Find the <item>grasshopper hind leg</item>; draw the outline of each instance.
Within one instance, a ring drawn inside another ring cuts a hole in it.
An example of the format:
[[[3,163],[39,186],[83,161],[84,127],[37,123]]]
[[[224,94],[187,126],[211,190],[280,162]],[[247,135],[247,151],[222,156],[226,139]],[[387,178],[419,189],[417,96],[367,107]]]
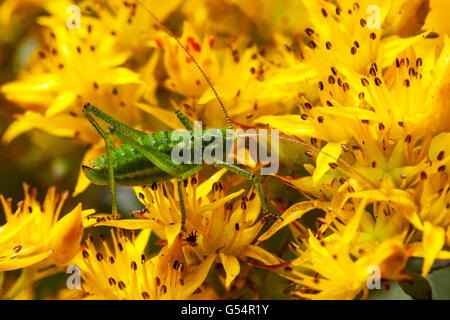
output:
[[[183,125],[187,130],[191,131],[194,129],[194,125],[192,121],[185,115],[179,110],[176,110],[175,113],[178,118]]]
[[[110,137],[111,136],[109,131],[105,133],[106,139],[105,139],[107,155],[108,169],[108,177],[110,189],[112,204],[112,212],[114,216],[117,216],[118,212],[117,205],[117,200],[115,186],[114,172],[114,168],[112,164],[112,151],[114,148],[114,146]]]
[[[231,164],[218,160],[216,160],[215,163],[216,167],[225,168],[250,180],[254,186],[258,195],[260,199],[264,215],[263,219],[267,220],[268,218],[272,218],[276,219],[280,218],[278,216],[271,213],[268,209],[262,190],[261,184],[259,178],[254,174],[239,167],[235,165]]]

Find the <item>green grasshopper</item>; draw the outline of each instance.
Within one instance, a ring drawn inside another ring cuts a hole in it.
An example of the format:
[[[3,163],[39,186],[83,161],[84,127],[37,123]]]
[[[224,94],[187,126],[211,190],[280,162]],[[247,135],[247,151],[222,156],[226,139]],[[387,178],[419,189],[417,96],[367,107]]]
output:
[[[111,190],[113,216],[117,214],[117,204],[115,190],[115,185],[124,186],[135,186],[150,185],[177,177],[179,199],[182,216],[182,227],[186,216],[181,185],[184,180],[200,171],[205,164],[177,164],[172,160],[171,155],[173,149],[178,143],[177,139],[173,139],[174,131],[166,131],[150,134],[139,131],[109,116],[88,102],[84,107],[85,116],[104,139],[107,153],[96,160],[93,167],[82,166],[85,175],[91,182],[97,185],[109,185]],[[215,160],[214,165],[220,168],[225,168],[248,179],[253,183],[260,200],[264,212],[268,213],[260,182],[256,175],[237,166],[220,160]],[[176,115],[189,132],[193,132],[193,122],[177,109]],[[92,115],[97,117],[111,125],[106,132],[101,128]],[[217,129],[225,145],[230,137],[226,135],[226,129]],[[116,136],[124,143],[115,148],[111,140],[112,135]],[[201,133],[204,137],[210,133],[202,129]],[[202,145],[203,149],[207,145]]]
[[[85,103],[83,112],[87,118],[104,140],[106,145],[106,154],[96,160],[93,167],[82,166],[85,175],[93,183],[97,185],[109,185],[111,194],[113,215],[117,215],[117,205],[115,185],[124,186],[136,186],[149,185],[177,178],[180,207],[182,218],[182,227],[184,231],[186,215],[181,186],[184,180],[200,171],[204,164],[176,164],[171,157],[171,153],[177,142],[172,141],[173,131],[168,131],[148,134],[135,129],[111,117],[89,103]],[[269,213],[263,194],[260,181],[256,175],[237,166],[223,161],[215,160],[214,165],[220,168],[225,168],[246,178],[252,182],[261,201],[261,205],[264,213]],[[168,29],[141,3],[144,8],[152,17],[169,35],[173,37],[194,63],[215,95],[224,113],[229,129],[234,129],[225,107],[221,99],[207,76],[190,52],[184,47],[176,36]],[[175,113],[188,132],[193,132],[193,122],[178,109]],[[230,137],[225,133],[226,129],[217,129],[225,145]],[[97,122],[93,116],[97,117],[111,126],[105,131]],[[114,134],[124,143],[116,148],[113,144],[111,138]],[[206,131],[201,130],[202,137],[206,135]],[[202,144],[202,148],[207,147]]]

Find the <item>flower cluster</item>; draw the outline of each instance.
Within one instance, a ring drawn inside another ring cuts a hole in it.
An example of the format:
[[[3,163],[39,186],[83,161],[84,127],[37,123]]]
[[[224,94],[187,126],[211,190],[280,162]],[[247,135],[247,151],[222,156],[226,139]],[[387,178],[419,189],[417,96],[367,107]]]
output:
[[[33,48],[19,54],[26,57],[14,78],[0,85],[1,97],[16,109],[1,139],[7,145],[19,136],[38,130],[85,148],[78,169],[106,153],[105,142],[82,112],[88,101],[117,120],[147,133],[179,129],[182,125],[172,109],[177,108],[191,120],[201,120],[211,128],[225,128],[228,120],[221,108],[223,102],[234,127],[279,129],[284,138],[280,142],[280,174],[263,179],[263,195],[270,201],[272,214],[266,213],[256,190],[228,170],[197,173],[178,185],[177,178],[149,186],[133,186],[142,209],[118,217],[82,209],[81,202],[62,218],[63,204],[70,196],[68,192],[58,195],[52,186],[41,205],[37,199],[37,192],[24,184],[25,198],[14,207],[11,199],[0,196],[6,218],[0,229],[0,298],[33,298],[33,287],[39,280],[77,265],[82,285],[75,290],[62,289],[48,298],[69,299],[187,299],[258,298],[265,289],[261,278],[272,272],[285,291],[273,296],[306,299],[349,299],[370,298],[370,279],[378,273],[380,281],[411,281],[410,259],[422,258],[421,277],[426,278],[437,260],[450,259],[450,102],[450,30],[444,13],[450,9],[446,0],[292,0],[210,1],[99,0],[59,1],[31,0],[7,0],[0,4],[0,28],[11,31],[9,38],[0,34],[0,68],[2,61],[4,43],[13,43],[23,33],[33,40]],[[85,194],[90,182],[80,169],[72,196]],[[112,138],[115,145],[120,144],[120,136]],[[19,277],[10,271],[23,269]],[[252,172],[258,164],[246,167]],[[314,216],[312,224],[305,216]]]

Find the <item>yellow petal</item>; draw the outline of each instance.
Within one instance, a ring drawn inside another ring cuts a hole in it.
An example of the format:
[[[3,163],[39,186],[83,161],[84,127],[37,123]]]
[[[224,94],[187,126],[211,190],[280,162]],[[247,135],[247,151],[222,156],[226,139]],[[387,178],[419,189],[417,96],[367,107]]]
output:
[[[143,229],[138,235],[135,240],[134,242],[136,249],[137,252],[144,252],[145,249],[148,243],[149,238],[151,234],[151,229]]]
[[[256,198],[252,201],[248,202],[246,216],[246,220],[252,222],[250,223],[254,223],[257,219],[259,216],[261,212],[261,202],[259,198],[260,197],[254,197]]]
[[[27,106],[46,108],[51,105],[55,97],[57,91],[60,90],[56,85],[60,81],[59,76],[55,74],[48,73],[46,74],[34,74],[33,77],[27,78],[29,79],[10,82],[2,86],[1,89],[2,93],[6,96],[6,99],[19,105],[24,107]]]
[[[360,222],[363,215],[364,214],[367,201],[368,200],[364,199],[363,200],[360,204],[355,214],[347,225],[343,234],[342,239],[342,244],[345,245],[350,245],[357,235],[358,230],[360,226]]]
[[[63,111],[64,111],[71,106],[71,104],[75,101],[76,97],[76,96],[75,92],[71,91],[64,91],[66,92],[61,92],[55,99],[52,105],[48,108],[46,112],[46,116],[52,116]]]
[[[429,150],[429,159],[432,161],[436,161],[440,152],[443,151],[445,152],[445,156],[449,156],[450,154],[450,133],[444,132],[446,133],[441,133],[434,137],[431,142]]]
[[[285,133],[298,136],[303,136],[314,137],[321,140],[327,140],[327,138],[320,130],[316,130],[309,122],[303,121],[299,115],[283,115],[281,116],[262,116],[256,119],[255,118],[255,123],[260,123],[269,125],[274,128],[276,128]]]
[[[426,277],[431,268],[434,261],[443,247],[445,242],[445,231],[442,227],[433,225],[429,222],[427,220],[424,224],[423,233],[423,240],[424,258],[424,262],[422,272],[422,276]]]
[[[238,151],[235,155],[235,160],[238,162],[236,163],[242,164],[251,168],[255,168],[257,164],[257,163],[250,152],[248,148],[243,148],[243,150],[238,150]]]
[[[223,253],[220,253],[220,258],[226,273],[226,288],[228,289],[230,286],[232,282],[238,275],[240,271],[240,266],[239,261],[236,257],[227,255]]]
[[[99,223],[96,224],[96,226],[107,226],[116,227],[129,230],[151,229],[153,229],[156,223],[152,220],[146,219],[120,219],[118,220],[111,220],[103,221]]]
[[[121,85],[135,83],[139,83],[141,82],[139,74],[134,72],[129,69],[125,68],[122,68],[118,67],[120,68],[111,69],[107,70],[107,71],[102,77],[105,83],[116,85]]]
[[[96,219],[91,218],[90,216],[95,214],[97,210],[93,209],[88,209],[90,210],[83,210],[82,213],[83,221],[83,225],[84,229],[94,226],[96,223]]]
[[[317,70],[314,70],[310,64],[306,63],[300,63],[302,64],[297,64],[278,73],[269,79],[268,80],[269,84],[273,86],[280,85],[284,85],[294,83],[298,84],[300,82],[310,79],[312,79],[317,76]]]
[[[447,228],[446,236],[447,242],[447,246],[449,246],[450,248],[450,224]],[[450,257],[449,258],[450,260]]]
[[[202,285],[207,276],[212,264],[216,258],[216,254],[211,254],[203,260],[200,265],[199,265],[193,270],[189,274],[184,280],[185,285],[184,285],[182,294],[181,299],[189,299],[193,292]]]
[[[430,5],[431,9],[426,19],[424,29],[430,29],[437,32],[438,34],[443,33],[450,34],[450,25],[448,22],[448,12],[450,12],[450,2],[443,0],[431,0]]]
[[[174,241],[175,241],[180,233],[181,229],[181,222],[177,223],[171,224],[170,225],[166,225],[164,229],[165,231],[165,235],[167,239],[169,247]]]
[[[390,66],[395,60],[399,53],[410,47],[415,43],[419,41],[424,39],[431,31],[427,31],[414,37],[405,38],[401,38],[397,36],[388,37],[382,40],[384,47],[384,58],[382,68],[386,68]]]
[[[409,221],[414,225],[417,229],[422,230],[423,226],[421,221],[417,213],[416,208],[414,201],[409,193],[403,190],[397,189],[382,189],[380,190],[369,190],[352,193],[350,197],[355,198],[372,200],[381,201],[389,201],[399,205],[399,210],[405,217]]]
[[[8,144],[18,136],[24,133],[33,129],[34,127],[27,122],[18,120],[17,120],[13,122],[12,122],[5,132],[2,138],[2,143],[7,144]]]
[[[212,189],[212,185],[220,180],[227,170],[226,168],[225,168],[218,171],[212,175],[212,176],[197,187],[197,196],[198,198],[206,196]]]
[[[262,262],[267,265],[274,265],[279,263],[283,261],[261,247],[254,245],[248,245],[244,251],[243,250],[242,256],[247,256]]]
[[[330,142],[322,148],[322,152],[318,154],[316,162],[316,169],[313,175],[313,184],[316,185],[317,183],[330,168],[330,163],[337,163],[337,160],[341,154],[342,150],[341,144],[345,142]]]
[[[263,234],[259,237],[257,243],[267,240],[269,238],[283,227],[300,218],[306,213],[311,210],[317,207],[313,201],[306,201],[295,204],[288,209],[281,215],[281,219],[277,219],[269,229]]]
[[[76,208],[59,220],[54,226],[51,231],[49,239],[48,248],[55,251],[52,257],[52,262],[56,264],[63,264],[70,260],[77,253],[80,246],[80,242],[83,235],[82,210],[81,204],[78,204]]]
[[[57,114],[50,117],[46,117],[34,111],[27,111],[26,113],[17,115],[17,120],[10,125],[3,137],[3,142],[8,143],[16,137],[21,134],[32,129],[38,129],[56,136],[61,137],[73,138],[78,134],[78,138],[83,141],[89,142],[93,142],[92,129],[89,124],[81,117],[73,117],[68,114]],[[94,136],[95,142],[99,139]]]
[[[35,264],[40,262],[44,260],[52,254],[52,250],[49,250],[49,251],[23,258],[14,259],[10,259],[3,262],[0,259],[0,272],[21,269]]]
[[[215,201],[201,207],[201,208],[195,213],[199,215],[207,211],[213,211],[218,208],[223,206],[224,204],[233,199],[241,195],[241,194],[246,190],[242,189],[238,191],[228,195],[225,197],[218,199]]]
[[[164,109],[158,107],[154,107],[144,103],[137,103],[136,106],[147,113],[153,116],[160,121],[168,126],[173,129],[177,129],[182,128],[182,126],[175,113],[175,112]]]
[[[412,250],[412,256],[417,257],[424,258],[425,254],[422,242],[416,242],[409,245],[408,244],[408,249]],[[450,260],[450,251],[445,250],[441,250],[437,256],[436,259],[446,260]]]

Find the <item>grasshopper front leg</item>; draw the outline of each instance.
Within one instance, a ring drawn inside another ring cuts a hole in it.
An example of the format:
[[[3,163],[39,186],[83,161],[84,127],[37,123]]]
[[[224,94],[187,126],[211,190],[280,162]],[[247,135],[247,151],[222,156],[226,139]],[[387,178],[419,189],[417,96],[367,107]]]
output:
[[[86,117],[103,138],[105,142],[106,148],[107,154],[106,152],[107,157],[108,175],[110,190],[112,205],[112,214],[117,217],[118,212],[117,205],[117,201],[115,189],[114,170],[112,163],[112,150],[115,148],[111,140],[109,132],[104,132],[100,126],[90,114],[86,110],[85,115]]]

